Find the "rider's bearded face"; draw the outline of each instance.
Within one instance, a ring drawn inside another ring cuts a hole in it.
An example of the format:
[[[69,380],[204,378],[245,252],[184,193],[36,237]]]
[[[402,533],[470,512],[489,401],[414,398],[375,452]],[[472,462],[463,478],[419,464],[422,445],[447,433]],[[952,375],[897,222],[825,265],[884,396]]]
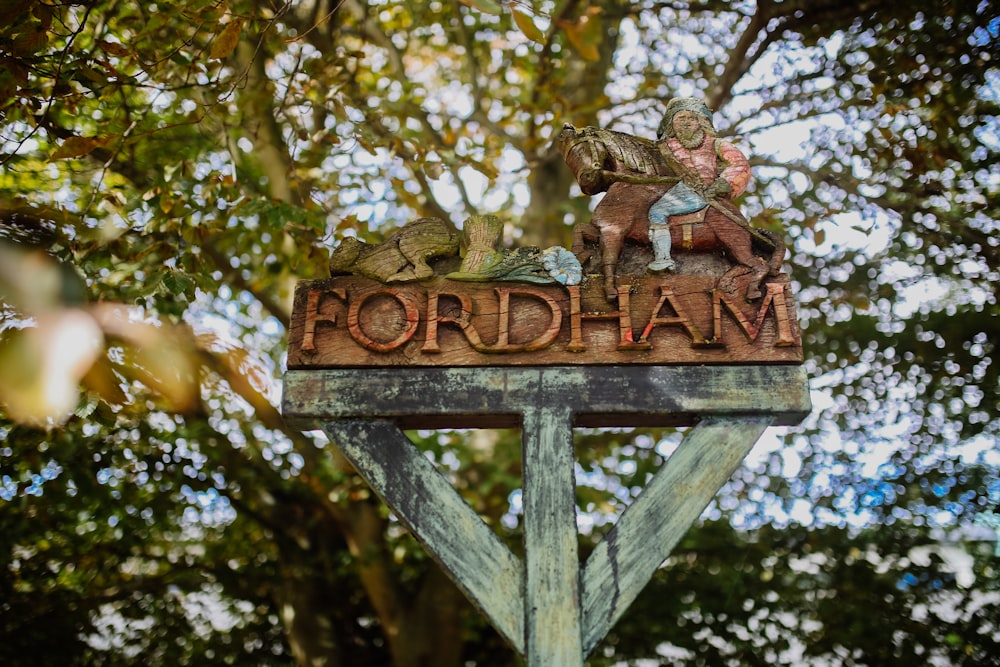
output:
[[[705,136],[705,131],[696,113],[684,110],[677,113],[674,117],[672,122],[675,135],[682,145],[687,148],[695,148],[701,145]]]

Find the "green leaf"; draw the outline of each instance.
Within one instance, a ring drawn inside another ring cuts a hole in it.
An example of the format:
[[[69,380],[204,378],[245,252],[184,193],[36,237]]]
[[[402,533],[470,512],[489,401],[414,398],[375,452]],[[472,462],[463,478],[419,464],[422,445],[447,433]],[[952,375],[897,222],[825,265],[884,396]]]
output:
[[[68,137],[52,155],[50,160],[58,160],[75,158],[87,155],[96,149],[108,145],[111,141],[113,137],[84,137],[75,136]]]
[[[572,46],[585,60],[596,61],[600,59],[599,46],[603,37],[602,24],[599,17],[601,11],[600,7],[589,7],[584,14],[575,20],[560,20],[556,23],[564,30]]]
[[[175,270],[170,270],[163,276],[163,285],[170,294],[177,295],[183,295],[194,289],[195,281],[182,272]]]
[[[213,41],[210,48],[209,55],[210,59],[224,59],[230,56],[235,49],[239,42],[242,26],[242,19],[233,19],[226,24]]]
[[[482,12],[493,15],[500,15],[503,9],[502,5],[492,0],[459,0],[465,5]]]
[[[529,16],[516,9],[511,8],[511,12],[514,22],[525,36],[530,40],[540,43],[544,43],[546,39],[544,33],[540,30]]]

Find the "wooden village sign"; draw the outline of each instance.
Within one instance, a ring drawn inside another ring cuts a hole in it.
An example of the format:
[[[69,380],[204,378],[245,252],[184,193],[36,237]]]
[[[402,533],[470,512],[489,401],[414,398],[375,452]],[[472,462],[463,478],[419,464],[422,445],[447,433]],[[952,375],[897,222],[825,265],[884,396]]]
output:
[[[530,667],[578,667],[615,623],[769,425],[797,425],[810,411],[800,336],[788,276],[780,272],[785,249],[778,236],[753,227],[731,201],[747,186],[747,160],[734,146],[716,137],[708,109],[698,99],[671,99],[656,142],[602,129],[565,127],[558,144],[585,195],[606,192],[589,223],[575,230],[573,249],[501,249],[502,222],[493,216],[474,216],[463,224],[461,238],[439,219],[411,221],[378,246],[347,239],[332,254],[330,279],[300,282],[295,297],[282,407],[286,420],[307,430],[320,426]],[[573,426],[691,426],[681,444],[581,567],[578,560],[574,481]],[[520,427],[523,445],[524,560],[517,559],[402,432],[405,428]]]

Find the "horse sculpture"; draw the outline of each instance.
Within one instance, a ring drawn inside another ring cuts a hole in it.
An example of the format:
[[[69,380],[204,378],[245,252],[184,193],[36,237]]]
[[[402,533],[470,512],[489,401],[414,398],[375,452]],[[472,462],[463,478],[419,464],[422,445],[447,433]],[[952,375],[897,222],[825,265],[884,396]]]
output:
[[[572,171],[584,194],[607,193],[594,210],[591,223],[577,226],[574,232],[573,251],[583,263],[586,259],[585,239],[599,240],[606,295],[609,300],[617,299],[616,269],[626,238],[649,245],[649,209],[666,191],[680,180],[672,171],[654,141],[619,132],[591,127],[579,129],[567,124],[560,133],[558,144],[564,159]],[[670,226],[673,248],[692,251],[711,251],[722,249],[735,264],[720,280],[720,288],[733,291],[738,277],[752,273],[745,296],[752,300],[761,297],[760,284],[766,276],[778,274],[784,257],[785,248],[781,238],[767,230],[752,228],[732,203],[724,200],[711,200],[700,223]],[[767,255],[766,259],[753,254],[755,247]]]

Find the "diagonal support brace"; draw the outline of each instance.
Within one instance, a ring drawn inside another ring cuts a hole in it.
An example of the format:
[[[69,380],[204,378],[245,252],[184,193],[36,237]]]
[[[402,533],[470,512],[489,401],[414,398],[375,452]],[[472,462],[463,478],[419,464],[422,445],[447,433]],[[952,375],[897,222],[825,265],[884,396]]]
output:
[[[770,423],[769,417],[749,418],[714,418],[703,421],[692,429],[606,536],[590,555],[582,573],[583,646],[585,655],[592,651],[619,619],[714,496],[736,470]]]
[[[464,501],[447,480],[394,424],[382,421],[340,421],[324,424],[324,430],[370,486],[397,515],[468,597],[492,622],[497,630],[519,654],[524,654],[524,615],[520,602],[524,585],[524,567],[474,510]]]

